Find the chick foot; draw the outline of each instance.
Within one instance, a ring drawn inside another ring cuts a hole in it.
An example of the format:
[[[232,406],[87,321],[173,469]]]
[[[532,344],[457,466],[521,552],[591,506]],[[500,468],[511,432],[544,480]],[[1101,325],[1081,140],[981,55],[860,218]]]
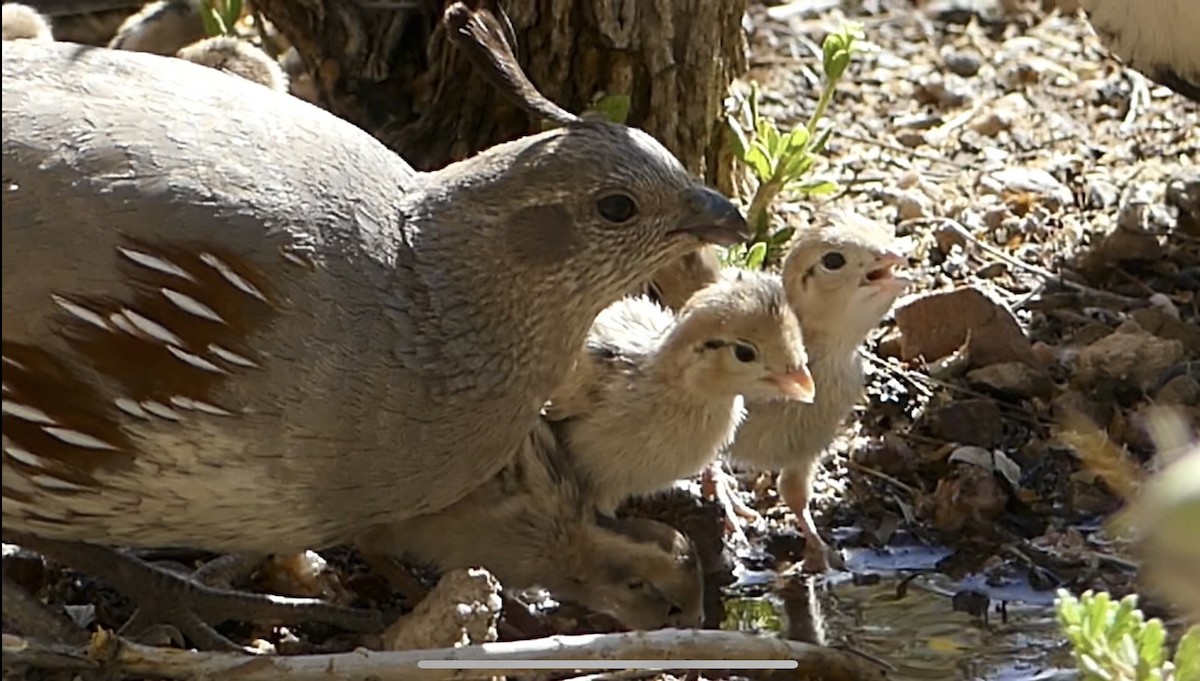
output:
[[[62,542],[23,535],[12,540],[60,562],[77,567],[107,583],[134,601],[138,610],[122,630],[123,635],[156,622],[173,626],[200,649],[243,651],[247,650],[215,631],[212,625],[231,620],[262,621],[284,624],[323,622],[353,631],[374,632],[382,629],[381,617],[378,612],[334,606],[318,600],[249,593],[205,585],[201,579],[216,580],[230,567],[243,568],[251,558],[244,556],[225,559],[213,568],[201,569],[199,579],[194,575],[180,575],[125,553],[105,547],[75,542]]]
[[[807,473],[797,474],[789,469],[784,469],[779,475],[777,488],[781,497],[797,517],[798,528],[805,539],[805,545],[802,568],[802,572],[815,574],[825,572],[832,568],[842,569],[846,566],[839,553],[828,545],[819,534],[808,506],[808,497],[809,483]]]
[[[705,497],[716,501],[723,510],[725,531],[728,536],[732,536],[737,543],[744,544],[748,542],[744,529],[747,524],[757,524],[763,520],[762,516],[743,502],[737,493],[739,483],[735,476],[725,471],[720,461],[715,461],[704,468],[701,474],[701,490]]]

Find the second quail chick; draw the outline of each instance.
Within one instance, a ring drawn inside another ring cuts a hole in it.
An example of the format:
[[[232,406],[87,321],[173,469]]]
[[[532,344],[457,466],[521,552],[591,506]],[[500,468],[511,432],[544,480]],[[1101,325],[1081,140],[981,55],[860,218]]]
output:
[[[798,518],[799,529],[806,538],[805,570],[822,571],[828,568],[828,548],[817,532],[807,504],[815,465],[864,391],[864,379],[858,350],[870,330],[875,328],[910,281],[894,275],[891,268],[906,261],[894,251],[894,234],[885,226],[852,213],[843,213],[824,224],[799,231],[783,264],[783,278],[789,300],[801,323],[817,395],[810,404],[748,401],[748,413],[729,451],[732,460],[762,469],[781,469],[777,491]]]
[[[2,32],[4,41],[23,39],[43,41],[49,41],[53,39],[50,23],[47,18],[34,9],[26,5],[17,3],[4,3],[2,9]]]
[[[122,24],[107,46],[112,49],[146,52],[166,56],[174,55],[184,47],[205,38],[206,34],[200,11],[199,0],[159,0],[148,4],[139,12],[128,17]]]
[[[703,619],[703,572],[694,547],[686,537],[667,525],[644,519],[597,518],[582,500],[579,481],[549,427],[543,421],[526,440],[513,463],[458,502],[440,512],[374,528],[359,538],[358,547],[366,553],[403,556],[446,570],[482,566],[491,571],[508,590],[542,586],[559,599],[570,600],[609,615],[631,628],[649,630],[665,627],[697,627]]]
[[[233,36],[215,36],[192,43],[181,50],[175,55],[179,58],[228,73],[265,86],[278,92],[288,92],[288,78],[279,64],[263,50],[248,42]]]
[[[676,316],[644,297],[625,298],[606,309],[595,320],[575,370],[549,400],[546,413],[601,514],[611,514],[628,497],[660,490],[678,479],[698,473],[731,439],[744,413],[741,399],[813,401],[814,392],[799,324],[788,305],[782,281],[776,276],[760,272],[738,271],[696,293]]]

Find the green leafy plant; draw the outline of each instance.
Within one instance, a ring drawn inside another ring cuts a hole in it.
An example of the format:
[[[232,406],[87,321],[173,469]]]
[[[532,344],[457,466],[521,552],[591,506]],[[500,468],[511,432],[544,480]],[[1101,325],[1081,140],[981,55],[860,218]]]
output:
[[[204,24],[206,35],[211,36],[227,35],[232,36],[236,35],[235,25],[242,15],[243,7],[243,0],[204,0],[201,10],[201,17]]]
[[[784,192],[797,192],[809,196],[833,193],[839,188],[833,181],[808,177],[824,150],[833,128],[817,129],[863,35],[861,24],[847,23],[823,41],[823,68],[825,80],[817,105],[806,123],[788,132],[781,131],[774,122],[760,113],[760,93],[757,83],[751,83],[750,91],[726,117],[733,152],[736,158],[749,169],[758,184],[746,210],[752,237],[749,243],[727,249],[723,258],[727,263],[752,268],[760,268],[774,262],[792,235],[792,228],[775,226],[774,203]]]
[[[1178,643],[1173,661],[1167,660],[1166,630],[1158,618],[1147,620],[1137,606],[1137,595],[1129,595],[1119,601],[1113,601],[1108,593],[1087,591],[1079,599],[1064,590],[1058,590],[1055,606],[1058,624],[1072,645],[1072,654],[1084,681],[1200,681],[1200,627],[1191,627]]]
[[[599,93],[593,100],[588,112],[599,114],[612,123],[624,124],[627,120],[631,105],[631,97],[626,94],[611,94]]]

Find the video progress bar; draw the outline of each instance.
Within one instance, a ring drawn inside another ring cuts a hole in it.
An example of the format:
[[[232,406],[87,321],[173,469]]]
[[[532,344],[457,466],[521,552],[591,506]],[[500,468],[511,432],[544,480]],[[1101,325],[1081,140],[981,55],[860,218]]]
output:
[[[676,669],[723,669],[733,670],[750,669],[759,670],[794,669],[798,667],[797,660],[493,660],[420,660],[417,666],[422,669],[486,669],[507,670],[530,669],[642,669],[653,670]]]

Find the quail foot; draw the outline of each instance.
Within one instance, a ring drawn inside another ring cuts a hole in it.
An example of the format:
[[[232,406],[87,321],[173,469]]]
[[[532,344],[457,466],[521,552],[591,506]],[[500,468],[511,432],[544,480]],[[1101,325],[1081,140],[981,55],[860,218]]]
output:
[[[567,375],[596,315],[653,270],[703,244],[736,242],[746,224],[730,201],[698,183],[657,141],[629,127],[562,116],[564,126],[498,146],[435,173],[418,173],[365,132],[293,97],[178,60],[134,52],[88,49],[52,42],[13,41],[3,50],[3,524],[5,534],[109,546],[185,546],[219,552],[291,552],[349,541],[368,527],[437,512],[455,503],[508,465],[537,423],[544,402]],[[171,598],[150,583],[129,586],[142,604]],[[209,621],[238,615],[201,607]]]
[[[550,399],[546,413],[599,512],[611,515],[628,496],[653,492],[700,471],[732,438],[743,415],[742,399],[812,401],[814,392],[799,323],[789,307],[781,279],[776,275],[740,270],[696,292],[676,316],[645,297],[628,297],[606,308],[595,321],[575,370]]]
[[[893,274],[893,268],[907,261],[895,252],[895,236],[890,228],[850,212],[835,214],[823,224],[799,230],[783,263],[783,279],[790,303],[800,321],[816,391],[812,403],[747,401],[747,416],[728,451],[733,462],[759,469],[780,469],[777,491],[797,518],[799,528],[806,540],[804,570],[820,572],[829,568],[830,551],[816,530],[808,505],[815,465],[864,391],[864,380],[859,349],[869,331],[878,325],[909,281]]]
[[[357,545],[368,554],[398,555],[445,570],[482,566],[494,574],[508,590],[543,586],[557,599],[570,600],[609,615],[629,627],[644,630],[699,626],[702,616],[703,587],[701,567],[694,548],[684,536],[664,525],[644,519],[618,519],[595,515],[586,500],[575,468],[563,452],[548,425],[542,423],[531,435],[512,464],[457,503],[437,513],[375,528],[362,536]]]

